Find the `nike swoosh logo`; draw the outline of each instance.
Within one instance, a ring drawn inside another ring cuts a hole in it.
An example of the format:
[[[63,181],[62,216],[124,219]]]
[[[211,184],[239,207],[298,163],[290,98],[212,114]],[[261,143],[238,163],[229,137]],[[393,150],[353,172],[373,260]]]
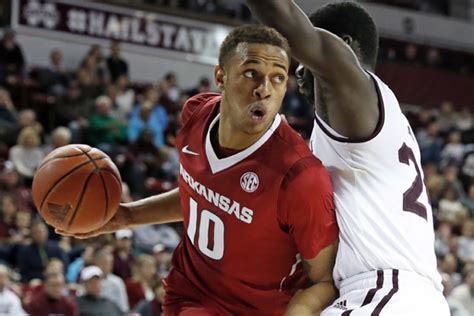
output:
[[[182,152],[188,154],[198,156],[199,154],[188,149],[189,145],[186,145],[186,146],[182,148]]]

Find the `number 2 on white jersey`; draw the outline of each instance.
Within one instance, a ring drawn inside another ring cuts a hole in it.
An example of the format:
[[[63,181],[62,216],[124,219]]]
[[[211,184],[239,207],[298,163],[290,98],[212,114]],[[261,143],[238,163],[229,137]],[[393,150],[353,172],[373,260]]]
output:
[[[423,191],[423,181],[421,175],[421,173],[414,155],[413,150],[404,143],[398,151],[400,163],[408,165],[412,162],[417,174],[411,186],[408,190],[404,192],[403,197],[403,210],[407,212],[411,212],[427,220],[427,209],[422,203],[418,202],[418,198],[419,198]]]
[[[219,217],[209,211],[204,209],[200,213],[198,247],[201,252],[210,258],[216,260],[222,259],[224,252],[224,224]],[[197,202],[190,197],[190,206],[189,221],[187,229],[187,234],[193,246],[197,227],[198,207]],[[213,223],[213,240],[214,242],[213,249],[210,249],[209,244],[209,229],[211,220]]]

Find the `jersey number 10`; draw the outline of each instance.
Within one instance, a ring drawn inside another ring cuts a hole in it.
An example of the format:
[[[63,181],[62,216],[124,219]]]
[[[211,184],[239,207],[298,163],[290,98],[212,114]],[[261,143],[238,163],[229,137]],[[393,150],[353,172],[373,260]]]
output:
[[[220,218],[208,210],[204,209],[200,214],[199,226],[198,247],[201,252],[210,258],[217,260],[222,259],[224,252],[224,223]],[[195,236],[197,228],[198,205],[196,201],[190,198],[190,204],[189,221],[187,229],[187,234],[192,244],[195,245]],[[209,231],[210,227],[214,227],[211,233],[211,240],[209,240]]]

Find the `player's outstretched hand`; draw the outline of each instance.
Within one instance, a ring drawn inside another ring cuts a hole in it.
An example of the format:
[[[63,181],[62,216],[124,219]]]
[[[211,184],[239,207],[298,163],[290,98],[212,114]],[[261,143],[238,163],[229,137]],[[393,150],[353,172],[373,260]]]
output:
[[[93,237],[98,236],[103,234],[112,233],[118,230],[127,228],[130,224],[130,219],[131,217],[129,209],[125,207],[121,204],[118,209],[115,215],[103,226],[97,230],[86,233],[71,233],[63,230],[55,229],[56,233],[61,235],[73,237],[81,239],[84,239]]]

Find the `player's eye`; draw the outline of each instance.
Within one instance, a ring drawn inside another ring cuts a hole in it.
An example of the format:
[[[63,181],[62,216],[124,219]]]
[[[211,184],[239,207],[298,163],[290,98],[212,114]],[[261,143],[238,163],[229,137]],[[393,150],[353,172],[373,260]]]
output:
[[[257,76],[257,72],[254,70],[247,70],[244,72],[244,76],[251,79],[255,78]]]
[[[285,82],[286,77],[283,75],[278,75],[274,77],[273,80],[277,83],[281,83]]]

